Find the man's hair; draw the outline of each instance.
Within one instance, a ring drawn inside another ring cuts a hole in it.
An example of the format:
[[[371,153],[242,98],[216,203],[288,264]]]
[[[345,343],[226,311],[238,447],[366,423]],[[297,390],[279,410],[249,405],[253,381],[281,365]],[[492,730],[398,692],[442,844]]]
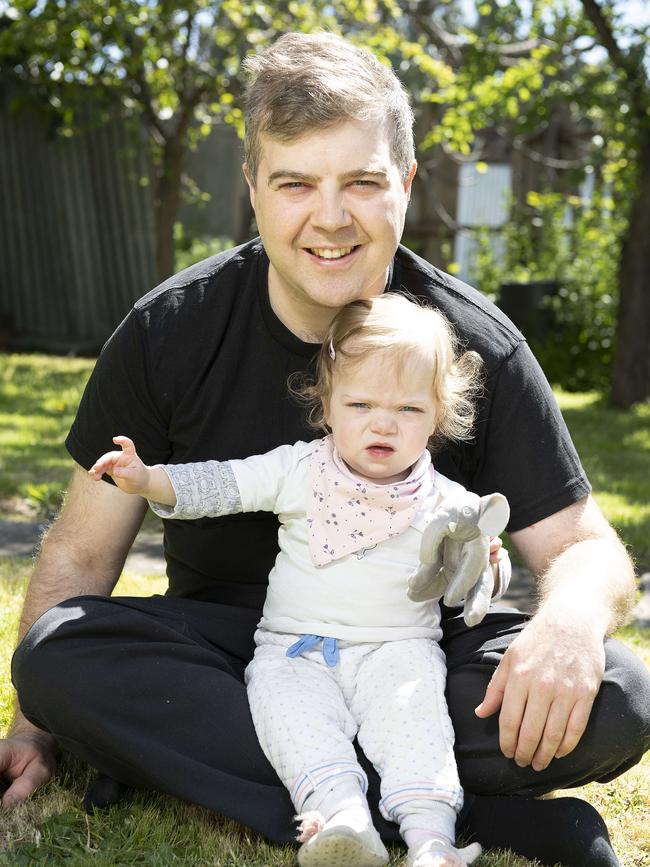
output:
[[[336,375],[360,365],[369,359],[387,360],[394,365],[398,373],[407,376],[412,362],[431,369],[432,394],[436,408],[435,431],[429,445],[436,448],[448,440],[471,440],[475,413],[475,399],[482,389],[481,376],[482,360],[476,351],[461,352],[456,334],[449,322],[440,312],[396,293],[385,293],[372,299],[354,301],[342,308],[333,320],[316,360],[315,377],[297,375],[290,378],[289,387],[292,394],[307,407],[309,423],[318,430],[328,431],[325,416]]]
[[[376,121],[379,126],[386,124],[392,157],[405,181],[414,159],[413,116],[407,93],[392,70],[380,62],[373,53],[331,33],[304,34],[286,33],[262,52],[246,59],[243,63],[250,78],[245,95],[245,157],[251,181],[255,182],[261,154],[260,136],[264,134],[283,142],[293,141],[315,130],[329,128],[345,120]]]

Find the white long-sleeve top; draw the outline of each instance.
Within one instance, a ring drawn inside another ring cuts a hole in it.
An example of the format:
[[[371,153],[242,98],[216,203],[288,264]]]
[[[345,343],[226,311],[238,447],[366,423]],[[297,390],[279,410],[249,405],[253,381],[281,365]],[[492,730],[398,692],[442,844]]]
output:
[[[222,463],[214,461],[197,464],[165,466],[177,496],[177,503],[174,509],[151,503],[155,512],[165,518],[194,518],[227,514],[239,511],[269,511],[277,514],[280,522],[278,541],[280,550],[269,576],[269,586],[259,627],[272,631],[299,635],[314,634],[357,642],[374,642],[419,637],[441,639],[439,604],[435,601],[413,602],[407,596],[408,580],[418,567],[422,533],[436,510],[449,495],[464,491],[463,487],[430,468],[434,478],[431,490],[408,529],[371,547],[320,566],[313,565],[309,550],[306,519],[310,457],[316,442],[280,446],[268,453]],[[508,576],[502,573],[499,591],[504,592]],[[233,491],[233,476],[239,493]]]

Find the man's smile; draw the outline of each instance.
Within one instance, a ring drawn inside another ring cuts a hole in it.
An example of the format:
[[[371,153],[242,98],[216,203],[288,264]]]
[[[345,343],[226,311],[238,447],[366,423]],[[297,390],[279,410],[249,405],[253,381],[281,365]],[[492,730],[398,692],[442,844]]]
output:
[[[303,250],[316,260],[330,262],[334,261],[338,262],[342,260],[348,261],[362,245],[351,245],[335,247],[322,247],[318,246],[304,247]]]

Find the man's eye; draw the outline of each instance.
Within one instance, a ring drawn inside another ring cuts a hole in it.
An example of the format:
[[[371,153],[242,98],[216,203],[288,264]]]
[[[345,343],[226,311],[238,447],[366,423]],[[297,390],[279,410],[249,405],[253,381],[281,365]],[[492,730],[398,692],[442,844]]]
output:
[[[303,182],[293,181],[295,182],[287,182],[280,185],[280,189],[291,190],[299,190],[303,189],[308,186]]]
[[[378,186],[377,182],[369,180],[361,179],[353,181],[353,185],[358,187],[367,188],[377,187]]]

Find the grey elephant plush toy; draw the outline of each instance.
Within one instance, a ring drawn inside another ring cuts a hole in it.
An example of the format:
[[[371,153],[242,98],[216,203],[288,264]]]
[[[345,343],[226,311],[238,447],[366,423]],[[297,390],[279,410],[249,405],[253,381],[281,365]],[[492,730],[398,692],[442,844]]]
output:
[[[489,537],[499,535],[506,527],[510,513],[508,502],[502,494],[496,493],[482,497],[467,491],[451,497],[442,504],[424,531],[420,551],[421,567],[409,580],[408,595],[415,603],[443,597],[447,606],[459,606],[464,599],[464,620],[468,626],[474,626],[482,620],[488,610],[494,586],[492,570],[489,561]]]

